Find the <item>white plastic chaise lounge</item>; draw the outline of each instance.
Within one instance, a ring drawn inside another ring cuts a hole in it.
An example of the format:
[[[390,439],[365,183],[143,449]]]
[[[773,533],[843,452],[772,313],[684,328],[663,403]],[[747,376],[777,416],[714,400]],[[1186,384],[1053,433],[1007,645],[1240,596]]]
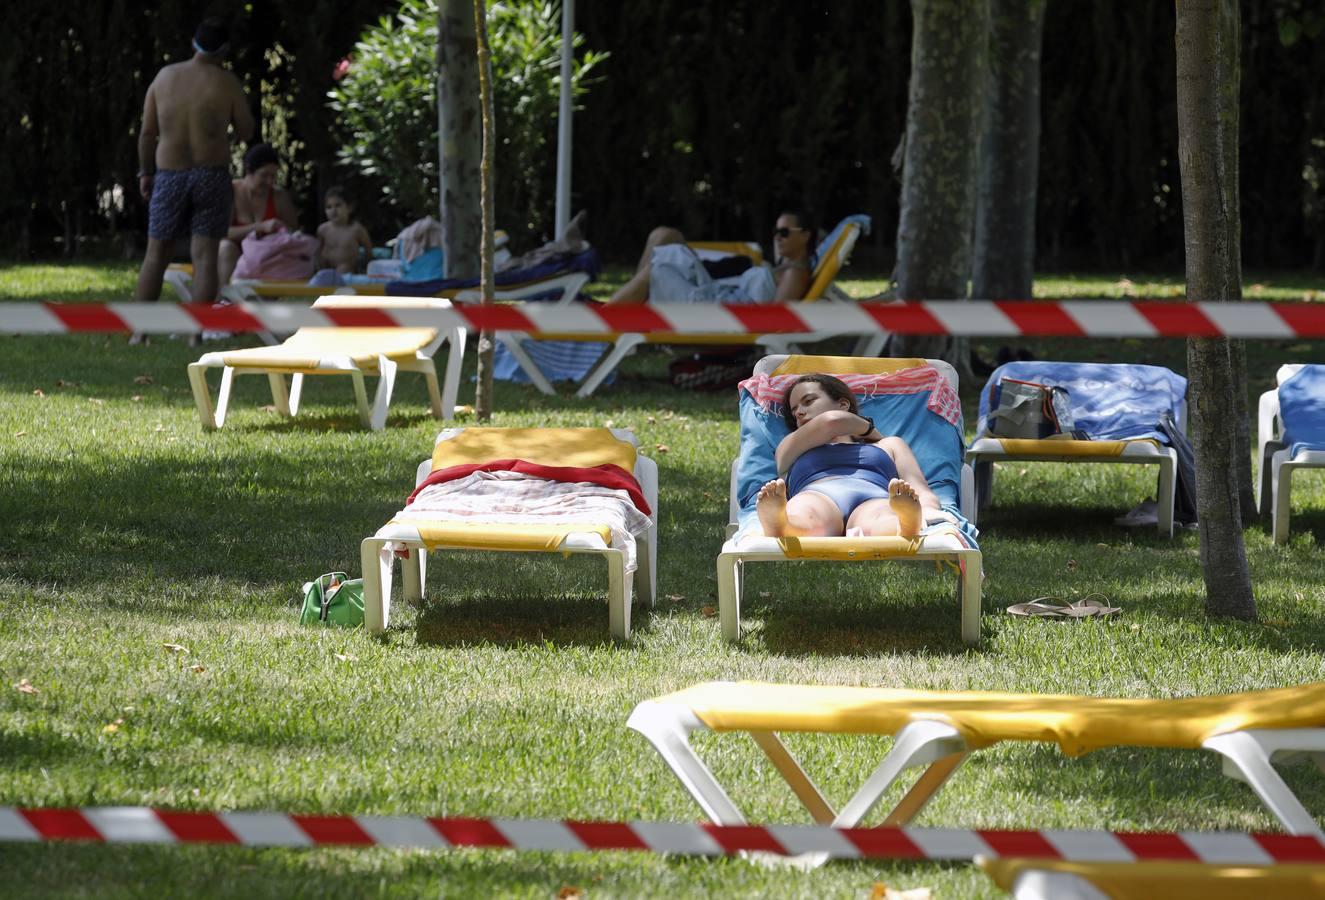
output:
[[[801,561],[858,562],[884,560],[950,565],[956,576],[956,596],[962,641],[974,645],[980,641],[982,556],[963,520],[973,501],[972,472],[962,462],[963,442],[956,373],[948,364],[938,360],[774,355],[761,359],[740,392],[741,447],[732,468],[727,539],[717,559],[719,613],[723,637],[729,641],[740,640],[744,565],[751,563]],[[765,537],[758,523],[754,504],[759,488],[778,476],[773,456],[778,442],[787,432],[779,410],[763,405],[750,390],[768,391],[778,397],[795,375],[817,372],[867,380],[871,395],[857,394],[862,415],[871,416],[882,433],[900,436],[912,447],[931,487],[944,503],[946,520],[929,522],[918,541],[896,537]]]
[[[1157,528],[1162,535],[1173,536],[1177,477],[1177,453],[1162,443],[1156,429],[1160,413],[1169,412],[1179,429],[1186,430],[1186,379],[1166,368],[1148,365],[1028,361],[1008,363],[994,370],[980,396],[978,433],[966,452],[966,461],[974,468],[977,500],[972,521],[988,506],[992,495],[994,463],[1009,461],[1153,465],[1158,467]],[[992,418],[996,387],[1005,378],[1067,388],[1076,428],[1088,434],[1090,439],[1056,436],[1042,440],[1000,437]]]
[[[1317,863],[1214,864],[1184,861],[1086,862],[1044,858],[976,856],[976,864],[1001,888],[1017,900],[1153,900],[1246,900],[1250,898],[1325,898],[1325,868]]]
[[[1258,406],[1258,459],[1261,471],[1257,482],[1260,512],[1271,516],[1273,543],[1284,544],[1289,537],[1290,503],[1293,474],[1297,469],[1325,468],[1325,364],[1289,364],[1280,367],[1276,374],[1276,388],[1261,395]]]
[[[634,557],[633,594],[646,607],[652,607],[656,592],[658,474],[655,462],[637,451],[636,437],[628,430],[600,428],[474,428],[446,429],[439,434],[432,458],[419,463],[415,491],[439,474],[448,479],[458,472],[508,470],[577,482],[585,480],[584,469],[607,471],[607,483],[618,484],[623,470],[627,482],[635,483],[647,507],[646,526],[631,542],[615,536],[616,530],[599,509],[581,516],[540,516],[535,508],[528,514],[497,512],[485,501],[482,509],[467,516],[438,515],[436,511],[414,513],[409,506],[361,544],[366,629],[373,634],[389,626],[393,565],[401,557],[404,601],[417,602],[423,597],[427,553],[449,551],[525,552],[598,555],[606,561],[608,573],[609,627],[612,638],[626,641],[631,635],[632,581],[629,564]]]
[[[1208,750],[1222,757],[1225,774],[1246,783],[1290,834],[1325,837],[1319,825],[1273,766],[1309,758],[1319,766],[1325,763],[1325,682],[1235,694],[1167,699],[1147,699],[729,682],[703,683],[638,705],[626,723],[651,742],[706,814],[719,825],[742,825],[747,820],[690,745],[690,735],[698,730],[749,732],[817,823],[845,827],[858,826],[907,769],[923,767],[923,771],[880,824],[901,827],[913,819],[970,754],[1006,741],[1055,744],[1071,758],[1108,747]],[[834,810],[778,737],[779,732],[823,733],[894,737],[889,753],[840,811]],[[1028,754],[1025,764],[1044,774],[1051,771]]]
[[[276,411],[285,416],[297,415],[305,375],[339,375],[351,378],[360,420],[365,429],[384,429],[397,371],[413,372],[423,375],[429,392],[431,412],[435,418],[446,420],[454,415],[466,338],[464,329],[403,328],[399,327],[343,328],[301,328],[283,342],[274,346],[205,353],[187,369],[201,425],[206,430],[220,429],[226,420],[234,378],[240,375],[267,375]],[[331,296],[317,299],[313,308],[343,308],[380,304],[362,299]],[[390,301],[401,308],[449,308],[451,302],[445,299],[413,298]],[[450,345],[444,387],[439,388],[434,356],[444,342]],[[213,406],[206,373],[209,368],[223,369],[217,400]],[[365,377],[379,378],[370,407]]]
[[[613,345],[578,386],[576,396],[589,397],[618,367],[622,361],[642,344],[703,345],[707,344],[763,346],[772,352],[786,352],[794,346],[836,336],[832,334],[765,334],[731,333],[678,335],[635,333],[608,334],[587,332],[576,333],[540,334],[538,340],[580,341],[597,342],[614,341]],[[828,245],[821,254],[805,298],[807,302],[826,300],[846,302],[851,299],[833,283],[846,264],[858,239],[866,229],[860,222],[849,219],[841,223],[826,239]],[[529,376],[532,383],[543,393],[552,395],[555,389],[535,360],[524,349],[523,342],[530,339],[531,335],[521,332],[499,332],[497,337]],[[705,257],[710,253],[747,256],[757,263],[763,259],[757,245],[741,242],[697,242],[689,245]]]

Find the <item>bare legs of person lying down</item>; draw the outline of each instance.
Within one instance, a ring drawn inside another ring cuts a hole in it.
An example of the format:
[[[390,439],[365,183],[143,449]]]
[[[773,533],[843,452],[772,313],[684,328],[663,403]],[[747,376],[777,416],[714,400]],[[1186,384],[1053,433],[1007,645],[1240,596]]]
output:
[[[770,481],[761,488],[756,501],[757,514],[765,535],[772,537],[807,536],[841,536],[848,533],[866,536],[899,536],[909,540],[917,537],[924,523],[923,512],[916,490],[908,483],[898,477],[889,482],[888,499],[867,500],[852,511],[848,520],[844,521],[837,506],[824,495],[808,489],[787,500],[785,480],[781,479]]]
[[[625,284],[616,291],[608,302],[614,304],[624,303],[631,304],[641,304],[647,302],[649,298],[652,253],[654,248],[666,244],[685,243],[685,236],[678,230],[664,225],[654,229],[648,236],[635,273]]]

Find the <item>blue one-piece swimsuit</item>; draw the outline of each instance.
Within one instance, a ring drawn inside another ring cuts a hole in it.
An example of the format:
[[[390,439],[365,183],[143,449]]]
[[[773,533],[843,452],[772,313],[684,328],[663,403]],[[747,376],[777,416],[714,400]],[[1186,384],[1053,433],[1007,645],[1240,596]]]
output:
[[[845,522],[859,505],[869,500],[888,498],[888,483],[898,475],[895,463],[886,451],[874,443],[830,443],[813,448],[796,459],[787,475],[788,497],[793,497],[807,489],[828,497],[839,509]]]

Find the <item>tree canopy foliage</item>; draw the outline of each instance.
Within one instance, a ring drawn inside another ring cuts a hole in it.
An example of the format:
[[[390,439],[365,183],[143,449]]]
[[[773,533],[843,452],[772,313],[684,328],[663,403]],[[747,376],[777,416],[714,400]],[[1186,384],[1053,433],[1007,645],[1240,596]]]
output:
[[[380,191],[388,210],[404,220],[435,213],[438,207],[438,129],[436,103],[438,23],[438,0],[404,0],[399,11],[368,29],[355,47],[349,73],[329,94],[344,138],[339,158]],[[491,3],[488,12],[494,80],[494,101],[498,131],[496,203],[505,229],[537,236],[551,228],[553,168],[560,82],[559,67],[561,48],[560,15],[553,3],[528,1]],[[588,88],[590,74],[607,56],[583,47],[583,36],[575,37],[574,95],[581,98]]]

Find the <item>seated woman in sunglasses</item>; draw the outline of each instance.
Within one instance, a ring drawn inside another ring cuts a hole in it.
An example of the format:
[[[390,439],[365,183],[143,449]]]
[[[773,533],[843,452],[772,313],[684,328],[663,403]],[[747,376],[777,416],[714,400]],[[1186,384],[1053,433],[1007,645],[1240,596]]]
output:
[[[811,374],[797,378],[783,397],[783,415],[791,431],[775,450],[777,470],[785,476],[765,484],[757,496],[756,509],[764,534],[773,537],[796,536],[874,536],[895,535],[910,539],[918,536],[927,516],[941,512],[940,501],[930,488],[909,445],[899,437],[881,435],[870,419],[860,415],[854,394],[846,384],[831,375]]]
[[[684,234],[675,228],[658,227],[649,235],[636,272],[628,282],[617,290],[609,302],[635,304],[649,302],[779,302],[803,299],[811,283],[815,232],[809,217],[804,212],[788,211],[778,215],[774,231],[774,266],[754,266],[731,278],[715,278],[694,251],[686,245]]]

